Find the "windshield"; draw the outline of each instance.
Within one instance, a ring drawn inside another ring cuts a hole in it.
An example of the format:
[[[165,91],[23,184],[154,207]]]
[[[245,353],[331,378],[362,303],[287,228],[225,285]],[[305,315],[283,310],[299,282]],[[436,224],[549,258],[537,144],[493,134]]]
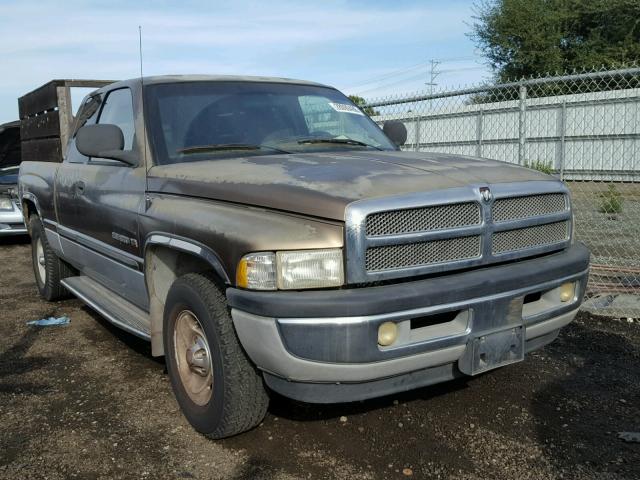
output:
[[[376,124],[346,97],[335,89],[293,84],[246,82],[186,82],[167,84],[151,85],[146,88],[146,105],[152,142],[158,164],[195,161],[215,158],[327,151],[372,150],[397,150],[396,146],[387,138]]]

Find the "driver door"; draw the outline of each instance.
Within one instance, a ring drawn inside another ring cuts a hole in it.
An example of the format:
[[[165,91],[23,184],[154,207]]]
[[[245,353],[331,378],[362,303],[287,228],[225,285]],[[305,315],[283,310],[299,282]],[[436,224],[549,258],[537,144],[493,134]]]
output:
[[[149,306],[142,270],[141,245],[138,227],[138,214],[144,206],[145,180],[145,168],[143,156],[139,156],[138,166],[132,167],[117,160],[83,157],[75,148],[75,139],[69,148],[84,160],[79,163],[67,163],[66,168],[61,168],[58,184],[66,186],[68,210],[59,212],[60,232],[66,239],[65,244],[78,259],[82,272],[142,308]],[[121,88],[107,92],[102,103],[96,123],[117,125],[123,132],[126,150],[137,151],[132,95],[130,88]]]

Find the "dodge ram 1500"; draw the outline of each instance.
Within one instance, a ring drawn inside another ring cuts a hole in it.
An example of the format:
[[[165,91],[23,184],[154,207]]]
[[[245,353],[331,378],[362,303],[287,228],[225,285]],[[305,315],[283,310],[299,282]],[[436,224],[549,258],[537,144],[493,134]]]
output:
[[[508,163],[457,155],[400,151],[407,134],[402,124],[390,121],[381,128],[338,90],[317,83],[271,78],[199,76],[165,76],[114,82],[88,95],[79,108],[62,162],[22,162],[18,192],[32,241],[35,278],[41,295],[51,301],[72,293],[116,325],[151,342],[152,355],[165,356],[172,387],[185,416],[197,430],[213,438],[229,436],[257,426],[267,411],[269,389],[299,401],[322,403],[355,401],[420,387],[522,361],[526,353],[551,342],[574,317],[583,297],[588,275],[589,251],[574,239],[571,200],[567,187],[554,177]]]

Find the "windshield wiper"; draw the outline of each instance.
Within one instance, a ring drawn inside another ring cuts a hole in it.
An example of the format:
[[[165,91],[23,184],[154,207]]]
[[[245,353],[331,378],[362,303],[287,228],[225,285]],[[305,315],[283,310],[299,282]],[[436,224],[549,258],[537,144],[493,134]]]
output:
[[[377,146],[369,144],[353,139],[348,138],[344,139],[340,138],[323,138],[311,137],[299,140],[298,140],[297,144],[306,144],[327,143],[338,144],[353,145],[373,148],[382,151],[383,149]]]
[[[275,147],[264,145],[231,143],[225,144],[221,143],[222,144],[196,145],[183,148],[177,150],[177,153],[188,154],[195,154],[215,151],[234,150],[260,150],[264,149],[271,150],[281,153],[287,154],[292,153]]]

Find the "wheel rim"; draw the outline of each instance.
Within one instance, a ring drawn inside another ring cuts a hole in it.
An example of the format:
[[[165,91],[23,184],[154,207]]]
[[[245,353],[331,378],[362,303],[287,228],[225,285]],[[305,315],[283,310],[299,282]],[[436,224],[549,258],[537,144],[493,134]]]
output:
[[[201,324],[193,312],[186,310],[179,313],[174,325],[174,353],[181,382],[187,394],[194,403],[201,406],[205,405],[210,401],[213,390],[213,367],[208,343]]]
[[[36,263],[37,271],[39,278],[40,282],[44,285],[46,280],[46,261],[42,241],[39,237],[36,242]]]

